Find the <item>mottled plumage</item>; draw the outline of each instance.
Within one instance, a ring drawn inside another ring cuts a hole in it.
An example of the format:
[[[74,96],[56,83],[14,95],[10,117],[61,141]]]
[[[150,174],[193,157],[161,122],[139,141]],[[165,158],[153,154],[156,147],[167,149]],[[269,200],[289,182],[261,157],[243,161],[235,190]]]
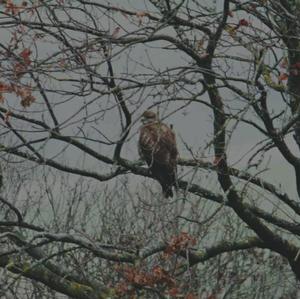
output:
[[[142,159],[146,161],[153,176],[161,185],[165,197],[173,197],[172,186],[176,186],[176,180],[177,160],[178,154],[175,135],[172,129],[165,124],[159,121],[155,113],[151,111],[145,111],[142,116],[143,125],[140,130],[139,145],[139,153]]]

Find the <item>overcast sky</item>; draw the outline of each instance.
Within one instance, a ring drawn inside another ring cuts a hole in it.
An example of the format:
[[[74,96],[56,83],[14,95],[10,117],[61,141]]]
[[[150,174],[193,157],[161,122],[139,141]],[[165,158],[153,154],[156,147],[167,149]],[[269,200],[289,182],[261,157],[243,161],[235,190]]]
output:
[[[192,103],[182,109],[178,110],[182,103],[164,103],[159,106],[160,117],[168,116],[164,121],[173,125],[177,135],[180,156],[190,158],[190,154],[185,144],[189,145],[198,156],[213,162],[213,151],[204,149],[213,137],[212,111],[204,105]],[[124,52],[113,60],[114,69],[116,74],[121,76],[127,73],[133,73],[146,72],[140,63],[150,63],[158,71],[163,71],[170,68],[189,64],[187,56],[177,51],[163,51],[157,48],[162,43],[152,43],[146,46],[136,46],[131,51]],[[248,126],[239,124],[231,137],[228,147],[228,154],[230,165],[242,169],[246,166],[246,162],[253,152],[253,146],[264,137]],[[271,170],[262,176],[265,179],[276,184],[281,184],[284,190],[293,196],[296,194],[295,189],[294,175],[293,171],[283,159],[277,150],[272,150],[265,156],[263,164]],[[135,94],[127,93],[123,94],[130,100],[138,101],[140,96],[142,104],[135,112],[131,106],[135,123],[132,129],[127,143],[123,150],[123,155],[130,159],[138,159],[137,145],[139,122],[139,118],[142,112],[159,100],[148,96],[147,92]],[[98,122],[102,132],[116,141],[120,133],[120,127],[118,123],[118,111],[114,109],[104,116],[103,120]],[[76,102],[71,107],[68,103],[57,106],[55,112],[61,122],[71,117],[81,104]],[[109,3],[133,10],[145,10],[144,1],[136,0],[114,0]],[[58,146],[56,142],[48,142],[45,153],[49,156],[55,156],[62,148]],[[86,159],[84,167],[99,171],[100,164],[93,159]],[[63,157],[72,160],[77,160],[81,153],[69,147],[68,154]],[[39,50],[39,54],[43,56],[50,55],[54,48],[44,44]],[[114,18],[123,26],[131,27],[125,17],[120,14],[115,14]],[[290,135],[287,139],[295,154],[298,150],[293,139]],[[237,47],[233,50],[238,54],[244,56],[250,55],[245,50]],[[111,148],[99,145],[98,150],[111,154]],[[275,95],[271,102],[275,109],[280,109],[276,102],[281,102]],[[230,101],[232,96],[229,92],[222,92],[225,101]],[[201,90],[201,85],[197,86],[187,86],[195,92]],[[76,131],[76,124],[64,131],[70,133]],[[90,128],[89,133],[91,137],[98,138],[96,132]],[[245,72],[240,65],[234,65],[235,71]],[[57,95],[53,94],[49,97],[53,102],[57,102]],[[218,11],[222,7],[223,1],[216,1]],[[206,94],[200,99],[209,102]],[[90,112],[97,107],[92,105]],[[115,24],[111,24],[111,31]],[[120,35],[125,34],[121,30]],[[148,4],[148,8],[152,6]],[[5,37],[4,33],[1,37]]]

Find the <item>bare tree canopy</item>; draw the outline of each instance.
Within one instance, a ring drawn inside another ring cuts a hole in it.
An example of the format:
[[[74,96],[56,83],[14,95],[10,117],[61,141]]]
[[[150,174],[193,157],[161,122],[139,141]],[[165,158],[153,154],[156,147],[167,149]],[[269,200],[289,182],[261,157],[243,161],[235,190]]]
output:
[[[36,0],[26,1],[2,0],[0,4],[0,142],[1,157],[0,232],[0,298],[208,298],[299,298],[300,262],[300,247],[298,242],[300,211],[300,0],[228,0],[218,1],[200,0],[126,0],[100,1],[70,0]],[[138,153],[138,141],[142,114],[146,109],[156,113],[167,129],[173,143],[172,177],[166,184],[177,187],[173,197],[165,198],[164,194],[172,192],[161,182],[160,172],[141,160]],[[176,164],[179,172],[174,183]]]

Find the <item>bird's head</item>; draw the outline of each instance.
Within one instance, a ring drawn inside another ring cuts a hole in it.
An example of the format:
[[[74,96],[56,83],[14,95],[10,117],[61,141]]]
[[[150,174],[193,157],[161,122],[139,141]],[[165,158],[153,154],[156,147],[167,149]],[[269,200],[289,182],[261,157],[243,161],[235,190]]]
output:
[[[145,124],[151,123],[157,121],[157,114],[155,112],[148,110],[146,110],[142,115],[141,121],[144,125]]]

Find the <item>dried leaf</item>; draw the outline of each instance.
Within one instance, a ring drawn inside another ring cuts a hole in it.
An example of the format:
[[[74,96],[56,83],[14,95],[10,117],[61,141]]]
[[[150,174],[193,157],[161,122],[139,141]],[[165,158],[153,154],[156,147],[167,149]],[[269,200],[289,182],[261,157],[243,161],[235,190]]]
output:
[[[140,11],[136,13],[136,15],[139,21],[139,26],[142,24],[143,20],[144,17],[148,15],[147,12],[143,11]]]
[[[31,106],[31,105],[36,99],[35,97],[30,94],[30,95],[27,96],[22,98],[20,104],[21,102],[21,105],[25,108]]]
[[[12,0],[7,0],[6,3],[6,8],[5,12],[9,14],[15,15],[19,12],[20,8],[19,6],[18,8],[18,6],[14,4]]]
[[[0,93],[0,104],[3,104],[5,99],[2,93]]]
[[[227,31],[230,36],[234,38],[236,35],[236,33],[237,27],[235,26],[226,25],[225,30],[226,31]]]
[[[8,122],[10,117],[12,114],[13,113],[9,110],[5,113],[4,118],[4,122],[7,123]]]
[[[202,40],[198,40],[196,44],[197,50],[199,50],[203,49],[204,41],[204,39],[200,39]]]
[[[141,17],[147,16],[147,12],[144,11],[140,11],[136,13],[136,16],[140,18]]]
[[[280,65],[281,68],[287,68],[288,64],[288,58],[286,57],[284,57],[281,62]]]

